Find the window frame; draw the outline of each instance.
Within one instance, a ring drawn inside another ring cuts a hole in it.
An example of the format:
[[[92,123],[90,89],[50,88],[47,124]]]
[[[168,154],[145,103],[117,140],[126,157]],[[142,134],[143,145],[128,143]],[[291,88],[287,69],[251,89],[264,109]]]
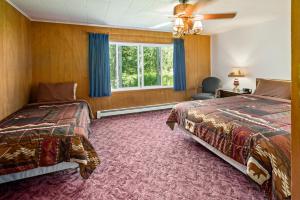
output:
[[[114,92],[128,91],[143,90],[164,89],[173,89],[175,85],[171,86],[163,86],[162,84],[163,76],[162,69],[163,71],[162,60],[162,48],[160,48],[160,71],[161,85],[153,86],[144,86],[144,58],[143,54],[144,52],[144,47],[173,47],[172,43],[161,44],[155,43],[145,43],[117,42],[111,41],[110,40],[109,45],[116,45],[116,64],[119,65],[119,62],[118,47],[123,45],[124,46],[133,46],[137,47],[137,54],[138,62],[137,60],[138,67],[137,65],[138,79],[138,86],[136,87],[131,87],[119,88],[115,89],[111,88],[111,91]],[[117,77],[116,77],[118,88],[119,86],[119,68],[120,67],[116,66],[116,73]]]

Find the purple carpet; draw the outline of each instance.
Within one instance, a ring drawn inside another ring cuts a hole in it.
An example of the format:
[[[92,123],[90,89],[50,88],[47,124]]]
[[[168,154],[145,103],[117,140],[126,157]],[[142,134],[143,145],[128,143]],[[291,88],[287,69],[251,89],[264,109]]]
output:
[[[93,126],[93,133],[90,139],[100,156],[102,163],[88,180],[83,180],[75,170],[64,171],[7,184],[0,185],[0,199],[101,199],[105,200],[124,199],[174,200],[178,199],[203,200],[251,199],[255,200],[264,199],[264,195],[260,188],[248,178],[197,143],[182,134],[182,130],[171,131],[165,124],[169,111],[159,111],[146,113],[101,119],[96,121]]]

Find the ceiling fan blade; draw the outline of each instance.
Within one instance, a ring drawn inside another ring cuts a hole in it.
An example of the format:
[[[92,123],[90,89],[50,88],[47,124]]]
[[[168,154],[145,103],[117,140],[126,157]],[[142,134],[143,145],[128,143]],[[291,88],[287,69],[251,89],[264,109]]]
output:
[[[158,29],[169,25],[173,23],[171,22],[164,22],[166,23],[162,23],[148,28],[153,29]]]
[[[187,9],[185,11],[186,15],[189,16],[193,15],[196,12],[200,9],[216,1],[217,0],[198,0],[196,3],[189,7],[187,7]]]
[[[224,19],[231,19],[236,17],[237,13],[224,13],[222,14],[203,14],[202,16],[203,20],[209,20]]]

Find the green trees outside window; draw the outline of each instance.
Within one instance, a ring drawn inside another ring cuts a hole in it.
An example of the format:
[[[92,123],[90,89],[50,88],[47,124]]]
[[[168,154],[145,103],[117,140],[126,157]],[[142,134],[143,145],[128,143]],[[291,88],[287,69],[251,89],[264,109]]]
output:
[[[173,86],[173,48],[171,45],[139,44],[135,44],[112,43],[110,46],[110,63],[111,85],[112,89],[131,88],[143,88],[159,86]]]
[[[116,45],[110,45],[110,72],[111,88],[114,89],[118,88],[117,74],[116,65]]]
[[[161,84],[161,68],[160,61],[161,63],[160,56],[160,48],[158,47],[145,47],[144,46],[143,51],[144,75],[144,86],[160,86]]]
[[[133,87],[137,87],[138,85],[138,48],[135,46],[119,46],[118,51],[119,49],[119,54],[121,59],[119,59],[119,86],[120,88]]]
[[[169,47],[162,47],[162,85],[165,86],[173,86],[173,47],[171,46],[167,46]]]

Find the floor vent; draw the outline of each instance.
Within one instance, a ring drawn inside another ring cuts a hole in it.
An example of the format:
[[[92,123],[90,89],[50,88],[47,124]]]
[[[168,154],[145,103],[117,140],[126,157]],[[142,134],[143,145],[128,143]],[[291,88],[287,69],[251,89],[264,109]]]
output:
[[[176,103],[170,103],[166,104],[163,104],[147,106],[135,107],[125,108],[119,109],[105,110],[101,111],[97,111],[97,119],[99,119],[105,117],[112,116],[129,114],[145,112],[152,111],[163,110],[168,109],[172,109]]]

